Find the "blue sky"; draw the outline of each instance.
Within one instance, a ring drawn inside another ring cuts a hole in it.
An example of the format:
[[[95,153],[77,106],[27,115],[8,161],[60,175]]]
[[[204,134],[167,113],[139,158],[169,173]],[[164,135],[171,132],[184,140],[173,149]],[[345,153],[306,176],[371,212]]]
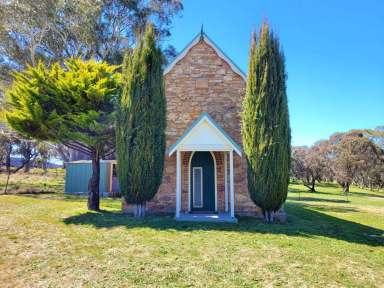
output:
[[[248,51],[251,31],[259,27],[263,19],[267,19],[274,31],[279,35],[286,58],[288,78],[287,82],[293,145],[310,145],[320,139],[328,138],[331,134],[355,128],[373,128],[384,124],[384,1],[375,0],[300,0],[239,0],[235,1],[223,0],[184,0],[184,10],[181,16],[174,19],[171,37],[169,41],[179,51],[199,32],[202,24],[206,33],[243,71],[247,72]]]

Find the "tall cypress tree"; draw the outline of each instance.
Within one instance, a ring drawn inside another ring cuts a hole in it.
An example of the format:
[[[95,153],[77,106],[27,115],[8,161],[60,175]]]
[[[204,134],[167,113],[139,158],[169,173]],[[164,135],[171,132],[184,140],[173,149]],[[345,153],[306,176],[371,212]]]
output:
[[[153,198],[157,191],[161,182],[163,171],[165,148],[166,104],[164,91],[162,61],[163,57],[160,49],[156,44],[152,25],[148,25],[144,37],[138,41],[137,47],[131,52],[126,54],[123,66],[123,91],[118,105],[117,138],[117,148],[118,174],[121,192],[128,204],[135,204],[134,213],[136,217],[144,217],[145,203]]]
[[[252,200],[262,209],[264,217],[267,222],[274,222],[275,212],[279,210],[286,199],[288,190],[291,144],[286,86],[285,60],[277,37],[271,32],[267,23],[263,23],[258,39],[253,34],[249,57],[249,67],[246,94],[243,104],[242,123],[242,131],[243,143],[248,165],[248,187]]]

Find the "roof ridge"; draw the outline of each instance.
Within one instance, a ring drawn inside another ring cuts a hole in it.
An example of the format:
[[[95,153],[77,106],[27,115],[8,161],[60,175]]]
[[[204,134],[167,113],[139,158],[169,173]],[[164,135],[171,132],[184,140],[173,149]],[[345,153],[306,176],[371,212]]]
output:
[[[218,56],[228,64],[234,72],[240,76],[245,82],[246,80],[246,75],[223,51],[202,29],[181,51],[169,65],[164,69],[164,73],[163,74],[165,75],[170,72],[175,65],[182,59],[186,56],[190,49],[200,42],[202,40],[214,49]]]

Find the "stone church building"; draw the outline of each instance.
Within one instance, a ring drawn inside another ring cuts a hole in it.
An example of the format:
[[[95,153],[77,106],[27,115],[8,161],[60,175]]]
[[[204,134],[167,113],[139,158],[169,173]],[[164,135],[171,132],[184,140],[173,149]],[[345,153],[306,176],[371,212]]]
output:
[[[146,212],[150,214],[174,214],[176,219],[184,220],[199,219],[230,221],[236,221],[235,215],[260,215],[260,210],[252,201],[247,190],[247,164],[242,150],[241,123],[242,100],[245,94],[246,76],[220,49],[205,33],[201,31],[164,71],[164,75],[167,107],[166,152],[162,184],[153,200],[147,203]],[[123,210],[129,211],[133,208],[123,202]]]

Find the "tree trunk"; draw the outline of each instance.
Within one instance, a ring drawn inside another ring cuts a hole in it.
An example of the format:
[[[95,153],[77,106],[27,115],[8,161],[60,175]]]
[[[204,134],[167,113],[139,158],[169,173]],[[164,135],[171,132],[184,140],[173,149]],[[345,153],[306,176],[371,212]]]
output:
[[[7,194],[7,192],[10,176],[11,172],[9,169],[7,172],[7,177],[6,184],[4,188],[4,194]]]
[[[11,165],[11,159],[12,149],[12,145],[10,145],[10,146],[6,148],[6,170],[9,171],[10,171]]]
[[[100,172],[100,157],[98,151],[94,151],[92,154],[92,176],[89,181],[88,188],[88,208],[89,210],[98,211],[100,210],[100,196],[99,192]]]
[[[146,203],[144,203],[146,202],[142,203],[141,208],[142,209],[141,213],[141,217],[145,217],[145,211]]]
[[[13,148],[11,144],[8,145],[10,146],[6,148],[6,167],[7,177],[6,184],[4,188],[4,194],[7,194],[7,192],[9,181],[10,176],[11,172],[11,156]]]
[[[141,203],[139,204],[134,204],[134,211],[133,211],[135,219],[136,218],[141,218],[145,217],[145,203]]]
[[[310,182],[308,179],[307,182],[304,182],[304,186],[308,188],[310,192],[316,192],[315,187],[315,180],[311,179]]]
[[[265,222],[271,224],[275,222],[275,212],[273,211],[264,211],[264,218]]]
[[[27,162],[24,167],[24,172],[27,173],[30,171],[31,163],[29,162]]]
[[[312,178],[310,190],[312,192],[316,192],[315,189],[315,180],[313,179]]]
[[[138,203],[134,204],[134,208],[133,213],[134,218],[138,218],[139,216],[139,205],[141,204],[136,204]]]
[[[349,188],[350,184],[347,182],[346,181],[343,185],[343,192],[345,193],[349,193]]]

